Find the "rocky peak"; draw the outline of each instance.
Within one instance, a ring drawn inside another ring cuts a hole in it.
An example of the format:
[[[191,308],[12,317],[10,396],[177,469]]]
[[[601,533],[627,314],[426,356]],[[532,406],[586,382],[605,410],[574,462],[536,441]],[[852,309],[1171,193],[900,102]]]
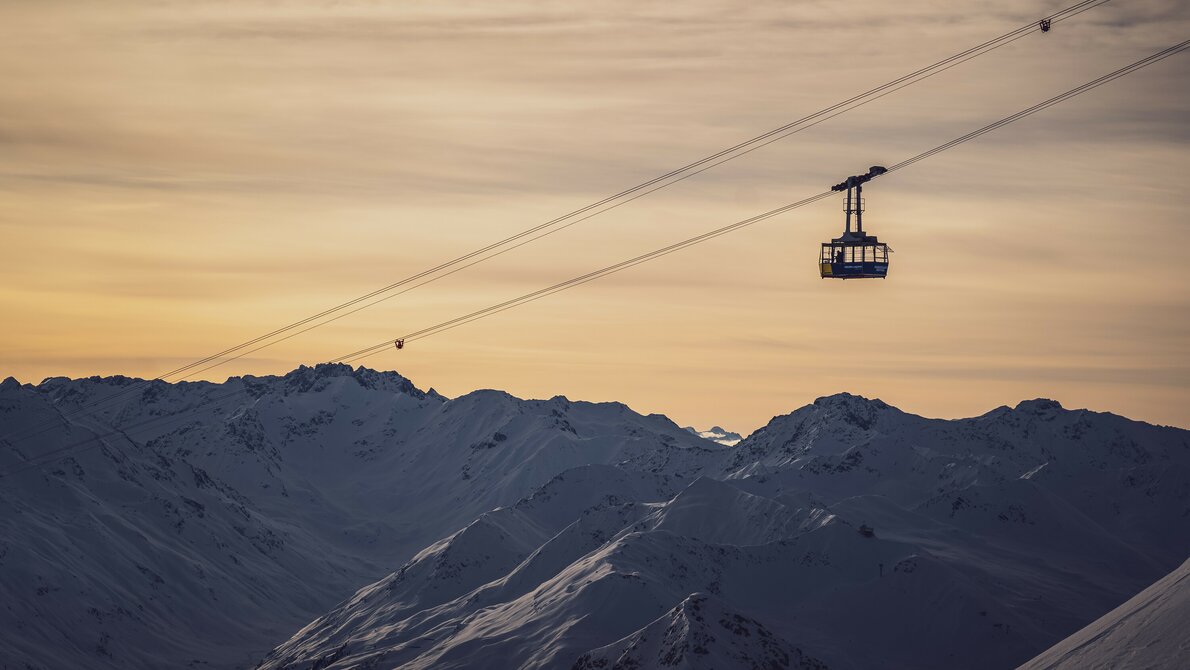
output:
[[[1065,410],[1059,402],[1055,400],[1043,398],[1028,400],[1024,400],[1017,404],[1015,411],[1044,416],[1053,415]]]
[[[418,398],[426,398],[426,393],[417,388],[410,380],[393,371],[379,371],[364,367],[354,368],[350,365],[342,363],[320,363],[312,367],[302,365],[281,376],[267,376],[259,377],[247,375],[242,378],[246,387],[255,395],[278,390],[286,395],[316,392],[328,388],[336,379],[351,378],[361,387],[369,390],[386,391],[406,394]],[[230,377],[229,382],[240,378]]]

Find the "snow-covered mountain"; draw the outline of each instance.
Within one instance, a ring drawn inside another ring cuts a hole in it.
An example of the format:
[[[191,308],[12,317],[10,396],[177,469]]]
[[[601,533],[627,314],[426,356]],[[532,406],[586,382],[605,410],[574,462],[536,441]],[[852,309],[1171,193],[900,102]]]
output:
[[[1057,644],[1022,666],[1020,670],[1111,670],[1121,668],[1144,668],[1150,670],[1181,670],[1190,664],[1190,559],[1171,573],[1118,607],[1068,638]]]
[[[34,387],[6,379],[0,390],[0,667],[234,667],[299,668],[628,667],[1001,668],[1023,663],[1179,566],[1190,552],[1190,434],[1036,400],[959,421],[930,420],[852,395],[830,396],[774,420],[733,448],[709,441],[659,416],[642,416],[619,404],[519,399],[497,391],[479,391],[451,400],[394,374],[329,364],[274,377],[233,378],[224,383],[141,384],[128,378],[50,379]],[[65,457],[36,469],[27,464],[55,452]]]
[[[733,448],[721,449],[695,470],[688,459],[641,468],[635,462],[566,471],[513,505],[493,510],[315,620],[264,658],[263,668],[640,668],[725,666],[730,659],[779,667],[882,668],[1006,668],[1022,663],[1136,593],[1184,560],[1190,551],[1190,433],[1035,400],[970,419],[943,422],[906,414],[883,403],[842,394],[781,416]]]
[[[728,431],[719,426],[714,426],[708,430],[704,431],[700,431],[693,427],[687,426],[685,430],[725,446],[734,446],[744,439],[739,433]]]
[[[665,498],[719,454],[722,447],[689,434],[663,416],[641,416],[621,404],[519,399],[498,391],[478,391],[453,400],[419,389],[398,374],[322,364],[277,377],[235,377],[224,383],[139,384],[128,378],[50,379],[34,387],[7,379],[0,386],[0,518],[0,667],[246,667],[305,622],[442,538],[460,530],[481,548],[498,527],[472,523],[487,510],[516,503],[572,467],[622,463],[633,475],[623,481],[625,499]],[[514,565],[515,552],[505,562],[462,567],[445,558],[439,576],[475,568],[484,576]],[[535,548],[560,521],[545,511],[541,526],[519,539],[525,551]],[[61,450],[65,457],[44,467],[25,469],[30,459]],[[424,591],[415,603],[441,597]],[[605,495],[602,479],[591,495]],[[577,496],[573,487],[558,496]]]
[[[692,594],[668,612],[640,630],[625,638],[581,656],[573,666],[575,670],[590,670],[664,667],[685,670],[728,668],[789,668],[793,670],[818,670],[826,667],[771,632],[761,623],[732,611],[714,598],[705,594]]]

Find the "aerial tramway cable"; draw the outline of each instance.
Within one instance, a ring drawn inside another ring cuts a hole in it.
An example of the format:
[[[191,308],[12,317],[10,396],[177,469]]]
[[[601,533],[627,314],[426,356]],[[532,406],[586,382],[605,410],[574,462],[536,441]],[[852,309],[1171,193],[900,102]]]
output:
[[[402,344],[425,338],[492,315],[615,273],[735,231],[788,211],[810,204],[831,196],[834,192],[829,190],[801,200],[635,257],[514,298],[429,327],[418,330],[336,358],[330,362],[355,362],[387,350],[399,340]],[[933,148],[889,166],[886,172],[894,172],[1072,98],[1187,49],[1190,44],[1187,40],[1112,72]]]
[[[928,78],[1041,30],[1039,21],[1030,23],[857,95],[615,194],[363,295],[234,346],[146,380],[142,380],[113,394],[76,408],[67,416],[74,416],[112,403],[157,381],[189,372],[175,381],[187,379],[350,315],[384,301],[456,273],[689,178]],[[1048,25],[1065,20],[1106,3],[1111,0],[1083,0],[1041,19]],[[40,434],[48,428],[48,424],[9,437],[21,439]]]
[[[527,303],[689,247],[831,196],[834,191],[826,191],[810,197],[708,232],[608,267],[579,276],[566,281],[421,330],[406,336],[392,340],[340,357],[334,361],[357,361],[379,353],[393,346],[395,342],[425,338]],[[1052,106],[1068,100],[1190,48],[1190,39],[1177,44],[1110,73],[895,164],[888,168],[888,172],[899,170]],[[22,466],[0,474],[1,479],[46,465],[70,454],[101,446],[104,438],[119,436],[128,439],[127,430],[176,421],[193,411],[243,394],[243,389],[215,396],[179,412],[162,417],[154,417],[35,456]]]
[[[527,303],[689,247],[830,196],[831,190],[804,199],[628,260],[463,316],[372,347],[349,354],[336,360],[360,360],[376,354],[399,341],[421,339]],[[1110,73],[898,163],[888,168],[889,172],[906,167],[975,138],[1072,98],[1190,48],[1189,39]],[[21,467],[0,474],[3,478],[46,465],[71,453],[101,446],[104,438],[119,436],[126,437],[129,429],[171,422],[184,418],[190,411],[242,395],[243,389],[215,396],[179,412],[162,417],[152,417],[97,436],[38,455]]]

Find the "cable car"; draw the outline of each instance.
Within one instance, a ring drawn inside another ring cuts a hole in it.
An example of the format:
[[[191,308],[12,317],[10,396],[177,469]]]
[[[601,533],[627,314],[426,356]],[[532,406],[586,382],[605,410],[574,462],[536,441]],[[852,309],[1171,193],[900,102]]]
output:
[[[395,347],[395,348],[399,350],[404,348],[404,339],[398,339],[394,341]]]
[[[862,184],[886,172],[886,167],[872,166],[867,174],[854,176],[832,187],[833,191],[846,191],[845,210],[845,230],[843,235],[822,244],[819,262],[821,278],[855,279],[862,278],[885,278],[888,273],[890,248],[875,237],[866,233],[862,227],[862,215],[864,208],[864,201],[862,197]],[[852,214],[856,223],[852,229]]]

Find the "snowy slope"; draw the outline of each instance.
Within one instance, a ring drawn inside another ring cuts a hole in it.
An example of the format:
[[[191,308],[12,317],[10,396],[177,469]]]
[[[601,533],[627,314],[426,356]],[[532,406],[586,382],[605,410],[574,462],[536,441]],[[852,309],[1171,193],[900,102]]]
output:
[[[847,394],[828,397],[774,420],[733,448],[710,442],[660,416],[641,416],[620,404],[518,399],[499,391],[477,391],[451,401],[393,374],[330,364],[275,377],[233,378],[224,384],[155,382],[84,418],[71,412],[134,384],[122,377],[0,384],[0,472],[12,472],[34,457],[101,434],[101,441],[47,467],[0,479],[0,660],[15,667],[246,667],[263,659],[264,668],[430,667],[570,667],[581,662],[644,667],[778,661],[843,668],[1003,668],[1024,662],[1134,595],[1190,556],[1190,440],[1187,433],[1035,400],[959,421],[930,420]],[[33,425],[43,431],[30,439],[15,437]],[[720,620],[739,623],[728,638]]]
[[[486,553],[450,537],[455,561],[482,564],[504,574],[483,583],[492,573],[462,575],[428,609],[411,603],[411,595],[438,589],[413,562],[313,622],[265,658],[264,668],[363,667],[454,668],[547,667],[660,667],[699,661],[686,652],[699,639],[712,658],[809,660],[834,668],[999,668],[1015,666],[1123,601],[1190,555],[1190,445],[1186,431],[1154,427],[1110,415],[1066,411],[1051,401],[1030,401],[958,422],[913,417],[877,401],[843,395],[826,398],[774,421],[702,468],[700,477],[659,464],[647,469],[674,490],[660,485],[635,498],[616,482],[639,468],[629,463],[586,473],[574,484],[581,495],[566,496],[568,474],[551,483],[549,496],[568,501],[551,508],[555,517],[548,528],[519,509],[534,497],[493,513],[552,535],[533,551],[505,540],[484,543]],[[691,594],[711,594],[718,609],[749,622],[747,639],[726,638],[688,621]],[[603,477],[612,497],[598,502],[588,497]],[[857,532],[862,523],[875,527],[873,538]],[[520,529],[507,537],[529,537]]]
[[[333,667],[485,668],[569,666],[585,653],[627,637],[640,636],[692,592],[714,593],[731,610],[783,640],[809,640],[800,650],[814,649],[828,656],[829,667],[871,667],[890,656],[886,647],[868,645],[856,651],[844,630],[859,639],[895,640],[907,634],[915,637],[897,645],[904,667],[947,667],[956,648],[987,648],[988,663],[970,667],[1005,667],[1009,656],[1043,643],[1036,630],[1007,637],[1004,627],[1028,628],[1026,623],[956,571],[908,545],[864,537],[836,517],[819,515],[818,525],[808,524],[793,537],[761,545],[739,546],[715,543],[663,530],[638,531],[631,524],[610,540],[592,542],[569,555],[572,562],[560,569],[538,570],[531,589],[506,590],[501,583],[483,586],[430,610],[395,612],[383,583],[370,588],[306,629],[267,658],[264,668],[309,668],[319,659],[335,656]],[[760,635],[725,647],[711,643],[709,655],[769,658],[773,641]],[[928,631],[945,632],[947,645],[940,645]],[[532,569],[518,566],[516,573],[523,580]],[[882,563],[890,567],[882,581],[877,567]]]
[[[332,365],[298,369],[282,377],[234,378],[224,384],[156,382],[105,405],[97,416],[67,418],[75,409],[128,388],[135,381],[126,378],[52,379],[34,387],[6,380],[0,387],[0,473],[18,469],[29,459],[101,434],[101,439],[49,466],[7,476],[0,491],[0,660],[15,667],[173,667],[188,664],[225,668],[248,666],[302,624],[443,537],[458,532],[475,546],[485,546],[516,522],[483,512],[513,503],[549,483],[560,472],[588,464],[624,463],[649,476],[624,482],[625,498],[667,497],[675,487],[648,472],[665,467],[671,480],[691,475],[722,448],[686,432],[662,416],[640,416],[622,405],[572,402],[564,398],[528,402],[496,391],[480,391],[452,400],[418,389],[397,374]],[[566,520],[546,519],[510,541],[507,552],[482,567],[476,578],[487,582],[545,541]],[[427,591],[417,595],[421,604],[452,595]],[[455,565],[447,555],[439,574],[476,567]],[[40,434],[20,440],[34,426]]]
[[[1155,670],[1172,670],[1190,667],[1190,559],[1177,569],[1115,609],[1023,665],[1020,670],[1105,670],[1119,668],[1145,668]]]
[[[574,664],[574,670],[620,670],[661,667],[689,670],[724,668],[789,668],[795,670],[826,670],[827,666],[803,653],[767,629],[762,623],[732,611],[716,599],[705,594],[692,594],[664,615],[626,638],[584,654]]]

